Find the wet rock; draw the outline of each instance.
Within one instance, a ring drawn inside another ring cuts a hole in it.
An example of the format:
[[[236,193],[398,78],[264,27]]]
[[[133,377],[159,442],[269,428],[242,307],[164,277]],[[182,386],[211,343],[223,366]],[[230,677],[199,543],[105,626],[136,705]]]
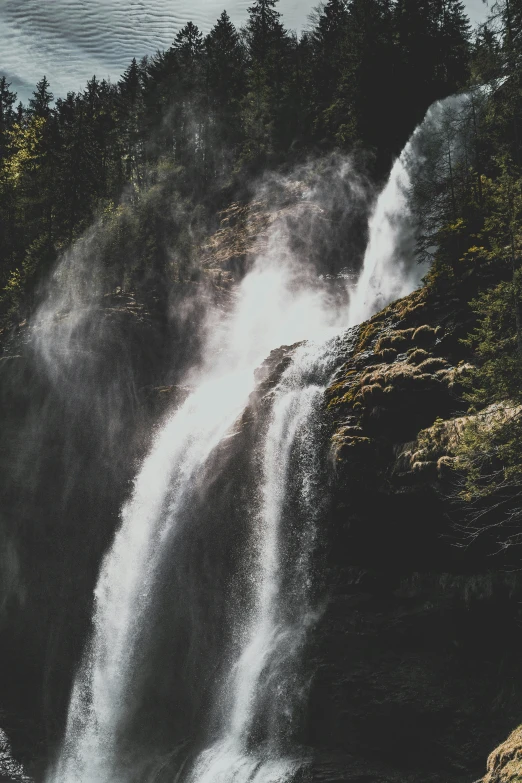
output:
[[[10,742],[5,732],[0,728],[0,783],[32,783],[31,778],[26,775],[23,766],[13,758]]]
[[[312,655],[317,670],[312,685],[308,742],[315,750],[312,781],[378,781],[392,783],[470,783],[482,774],[487,753],[522,717],[522,680],[517,652],[522,643],[522,581],[518,575],[506,575],[501,557],[493,561],[485,543],[464,547],[458,531],[458,513],[452,499],[456,476],[453,466],[454,447],[469,416],[461,379],[471,367],[460,338],[468,317],[465,306],[447,302],[425,289],[390,306],[360,327],[354,353],[340,358],[340,369],[325,396],[325,416],[331,442],[332,498],[325,539],[327,605],[314,635]],[[487,783],[510,783],[517,778],[492,777]],[[354,581],[353,573],[365,574]]]

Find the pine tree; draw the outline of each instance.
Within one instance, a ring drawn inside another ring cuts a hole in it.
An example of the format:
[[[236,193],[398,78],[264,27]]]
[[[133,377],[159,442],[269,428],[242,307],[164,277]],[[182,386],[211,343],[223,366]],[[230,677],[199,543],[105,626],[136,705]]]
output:
[[[172,145],[176,159],[187,170],[187,180],[197,181],[198,175],[204,167],[204,140],[206,135],[204,126],[206,121],[204,99],[204,69],[203,65],[204,43],[202,34],[192,22],[188,22],[177,34],[167,58],[167,67],[169,72],[167,101],[170,117],[170,127],[172,131]]]
[[[396,63],[395,90],[397,112],[397,139],[404,138],[422,118],[430,104],[462,88],[467,83],[470,53],[469,21],[460,0],[397,0],[393,15],[398,57]]]
[[[135,57],[132,61],[125,71],[118,84],[119,92],[122,98],[122,102],[128,107],[134,107],[138,101],[142,90],[142,73]],[[96,86],[92,84],[92,89]]]
[[[226,11],[223,12],[205,40],[205,44],[207,56],[208,80],[208,86],[217,101],[221,100],[230,103],[238,100],[244,87],[244,51],[237,31]]]
[[[391,20],[391,3],[387,0],[351,0],[348,4],[348,18],[345,35],[342,40],[342,73],[336,88],[333,102],[325,112],[326,120],[338,142],[344,146],[359,144],[378,150],[381,154],[383,170],[388,167],[389,150],[394,136],[391,126],[395,111],[393,104],[394,64],[394,44]],[[382,126],[382,116],[387,118],[386,126]],[[383,63],[387,66],[384,70]]]
[[[210,168],[222,170],[227,160],[241,142],[241,124],[240,115],[241,99],[245,89],[245,74],[244,69],[245,53],[236,29],[225,10],[205,39],[206,61],[206,104],[208,108],[207,143],[207,156]]]
[[[37,84],[32,96],[29,101],[30,110],[33,115],[47,118],[51,111],[50,107],[54,97],[49,88],[49,83],[45,75]]]
[[[459,0],[439,0],[437,11],[437,49],[438,53],[437,74],[436,78],[438,83],[436,88],[441,96],[453,93],[466,84],[469,76],[470,44],[470,23],[465,11],[464,3]]]
[[[187,69],[191,76],[199,65],[204,49],[203,37],[197,26],[190,21],[176,34],[172,49],[175,55],[178,64],[185,72]],[[183,75],[187,77],[188,73]]]
[[[286,96],[286,85],[293,43],[280,21],[280,15],[276,8],[277,0],[257,0],[248,10],[249,15],[246,27],[246,39],[248,55],[248,72],[247,91],[243,101],[243,121],[246,138],[244,149],[245,157],[252,161],[265,161],[276,152],[284,133],[283,123],[285,114],[284,103]]]
[[[275,10],[278,0],[255,0],[254,4],[248,8],[248,19],[246,29],[246,35],[250,57],[252,61],[264,65],[272,49],[278,46],[285,35],[285,30],[280,20],[281,14]]]
[[[134,58],[118,83],[120,136],[124,166],[124,177],[128,184],[132,182],[135,188],[140,188],[143,175],[142,169],[143,157],[143,148],[141,134],[140,122],[143,111],[143,71]]]
[[[343,70],[342,48],[347,35],[348,18],[348,12],[345,0],[328,0],[322,11],[317,18],[317,23],[311,34],[311,40],[314,72],[312,82],[313,89],[312,110],[316,117],[315,137],[320,139],[331,134],[328,119],[325,113],[332,106]]]
[[[9,89],[11,85],[7,81],[6,76],[0,77],[0,162],[5,155],[7,147],[7,132],[14,123],[16,118],[16,114],[13,108],[17,95]]]

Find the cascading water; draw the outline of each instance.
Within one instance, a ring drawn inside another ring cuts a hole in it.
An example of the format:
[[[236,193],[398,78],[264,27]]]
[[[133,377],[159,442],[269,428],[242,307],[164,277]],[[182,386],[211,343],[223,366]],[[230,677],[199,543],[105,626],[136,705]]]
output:
[[[104,561],[95,595],[94,632],[72,695],[64,748],[50,779],[72,783],[99,783],[105,780],[135,780],[134,774],[118,755],[118,730],[133,700],[133,679],[135,646],[152,601],[164,547],[171,544],[182,526],[194,494],[202,492],[201,473],[212,453],[226,436],[246,405],[255,384],[254,372],[272,346],[295,341],[302,334],[303,324],[308,324],[307,336],[313,336],[329,325],[328,307],[323,292],[305,289],[292,291],[294,280],[290,269],[258,264],[241,285],[233,313],[210,330],[207,364],[192,381],[197,387],[161,431],[135,482],[132,498],[122,511],[122,524],[113,546]],[[273,512],[262,513],[268,536],[262,535],[258,563],[259,595],[255,602],[263,630],[271,620],[275,607],[275,597],[272,592],[277,544]],[[272,303],[270,323],[266,323],[265,302]],[[251,634],[258,643],[262,631],[256,627]],[[244,686],[237,695],[238,702],[245,698]]]
[[[325,386],[333,370],[339,351],[339,338],[332,338],[323,344],[309,343],[298,349],[273,394],[270,417],[263,447],[260,504],[254,519],[256,546],[255,594],[249,619],[243,631],[239,654],[233,664],[220,697],[220,706],[225,717],[222,736],[199,756],[190,776],[191,783],[210,783],[221,780],[272,783],[290,778],[303,761],[287,754],[295,734],[299,703],[303,695],[303,686],[298,677],[298,661],[315,614],[311,598],[311,580],[310,561],[316,534],[316,524],[321,508],[319,451],[320,423],[319,411]]]
[[[422,123],[417,126],[392,168],[388,181],[378,197],[369,220],[369,238],[361,272],[356,284],[350,293],[349,321],[350,325],[362,323],[389,303],[410,293],[418,287],[424,274],[428,271],[427,266],[418,263],[415,255],[416,227],[410,201],[412,184],[422,169],[427,157],[429,144],[433,138],[439,136],[441,127],[448,113],[457,112],[470,99],[467,93],[446,98],[433,104],[429,109]]]
[[[163,644],[187,648],[191,652],[162,662],[180,694],[187,678],[191,697],[202,707],[193,717],[179,716],[171,735],[173,754],[164,763],[167,779],[201,783],[276,783],[292,778],[304,761],[298,749],[300,703],[306,698],[306,682],[301,661],[306,639],[315,617],[311,563],[321,506],[320,411],[323,394],[349,333],[338,333],[342,325],[358,323],[392,300],[413,290],[423,274],[413,260],[413,230],[407,195],[416,167],[422,163],[422,138],[442,117],[443,102],[432,107],[393,167],[389,181],[377,201],[369,223],[369,241],[361,274],[350,295],[349,311],[333,312],[327,292],[304,274],[276,230],[271,237],[270,252],[261,257],[240,285],[232,313],[209,326],[204,364],[187,379],[195,390],[162,427],[135,480],[132,496],[121,513],[121,526],[103,563],[96,591],[92,636],[73,688],[63,749],[48,779],[49,783],[139,783],[160,780],[159,766],[141,765],[125,740],[126,731],[134,728],[147,685],[147,657],[162,617],[157,605],[172,599],[171,611],[179,618]],[[198,531],[198,513],[204,513],[219,530],[220,508],[213,509],[207,492],[220,470],[220,448],[241,434],[241,418],[256,387],[255,371],[271,350],[298,340],[310,341],[288,352],[288,364],[273,387],[265,389],[262,404],[268,412],[253,451],[254,467],[244,488],[225,507],[236,530],[226,532],[241,552],[249,551],[246,573],[223,578],[212,559],[211,531]],[[221,607],[230,583],[238,581],[232,608]],[[217,613],[214,619],[201,615],[200,592]],[[186,700],[168,704],[171,711],[185,710]],[[163,688],[155,687],[155,698],[161,702]]]

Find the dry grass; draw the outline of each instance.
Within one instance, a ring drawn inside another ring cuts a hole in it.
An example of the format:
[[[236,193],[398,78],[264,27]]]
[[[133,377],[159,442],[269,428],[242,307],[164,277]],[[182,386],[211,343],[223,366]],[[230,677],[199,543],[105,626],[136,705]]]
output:
[[[483,780],[483,783],[522,783],[522,726],[517,727],[506,740],[490,754],[487,763],[487,773]]]

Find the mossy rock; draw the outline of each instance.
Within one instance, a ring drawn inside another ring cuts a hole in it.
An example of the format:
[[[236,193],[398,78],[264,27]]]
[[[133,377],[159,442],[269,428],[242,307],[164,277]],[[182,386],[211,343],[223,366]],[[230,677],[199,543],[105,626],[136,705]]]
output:
[[[428,291],[426,287],[424,287],[401,299],[394,303],[394,311],[397,317],[402,321],[410,321],[416,318],[422,310],[426,307]]]
[[[411,328],[412,329],[398,330],[394,330],[393,332],[383,335],[377,342],[375,348],[376,355],[382,351],[388,349],[394,349],[397,351],[400,349],[405,349],[411,342],[415,329]]]
[[[449,366],[448,362],[441,358],[436,357],[432,357],[427,359],[418,365],[419,372],[432,374],[442,370],[446,370]]]
[[[358,435],[347,434],[345,428],[342,428],[332,436],[332,450],[334,461],[359,461],[363,455],[366,456],[371,452],[372,442],[370,438]]]
[[[483,780],[483,783],[522,783],[522,726],[519,726],[506,740],[490,754],[487,764],[487,773]]]
[[[377,383],[372,384],[363,386],[356,395],[355,400],[360,401],[366,403],[372,403],[382,396],[383,392],[383,386]]]
[[[408,351],[407,358],[407,363],[416,365],[420,364],[431,357],[431,356],[427,350],[420,348],[413,348]]]
[[[356,354],[366,350],[377,336],[380,330],[379,325],[371,322],[364,323],[360,328],[359,336],[354,353]]]
[[[367,369],[372,371],[365,372],[361,379],[361,386],[369,385],[378,384],[382,386],[385,382],[384,369],[375,369],[372,367]]]
[[[394,361],[398,354],[398,350],[395,348],[386,348],[376,353],[377,358],[384,363],[386,363]]]
[[[415,345],[423,348],[427,348],[431,347],[435,344],[437,337],[436,329],[426,324],[415,329],[412,338]]]

